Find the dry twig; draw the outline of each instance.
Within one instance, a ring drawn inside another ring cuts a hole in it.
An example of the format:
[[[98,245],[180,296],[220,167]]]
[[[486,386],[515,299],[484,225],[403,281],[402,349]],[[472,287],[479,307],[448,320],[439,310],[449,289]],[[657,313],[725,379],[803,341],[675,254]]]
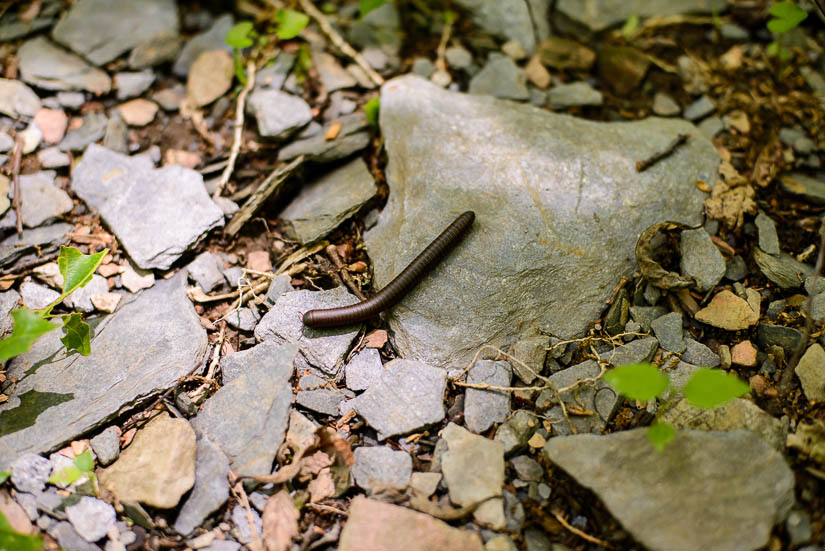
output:
[[[224,188],[228,182],[234,170],[235,165],[241,146],[244,123],[244,116],[246,97],[254,86],[256,70],[254,61],[250,61],[247,66],[247,82],[238,96],[235,117],[235,123],[233,143],[228,161],[214,192],[213,199],[217,199],[221,194]]]
[[[22,235],[22,222],[21,205],[22,199],[21,195],[19,177],[21,160],[24,143],[23,137],[21,133],[17,133],[15,137],[15,146],[12,173],[13,183],[13,206],[15,210],[16,218],[16,230],[18,235]]]
[[[611,550],[612,546],[606,542],[600,539],[585,533],[568,523],[560,513],[553,511],[551,513],[555,518],[565,529],[587,541]]]

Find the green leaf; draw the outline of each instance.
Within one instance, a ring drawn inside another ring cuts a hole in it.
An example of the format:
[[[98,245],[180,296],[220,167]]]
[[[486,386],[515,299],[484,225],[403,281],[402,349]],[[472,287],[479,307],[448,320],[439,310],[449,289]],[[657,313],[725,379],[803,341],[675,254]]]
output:
[[[58,261],[59,270],[64,279],[63,291],[62,292],[64,298],[76,290],[86,285],[92,278],[95,271],[109,251],[107,248],[100,252],[90,255],[84,255],[78,249],[71,247],[61,246]]]
[[[376,96],[367,101],[364,106],[365,114],[369,123],[374,126],[378,126],[378,117],[380,105],[380,100],[378,96]]]
[[[769,56],[774,57],[778,55],[779,53],[779,45],[778,41],[774,41],[770,43],[769,43],[767,47],[766,48],[766,52]]]
[[[387,0],[359,0],[359,12],[362,18],[370,12],[380,7],[385,4]]]
[[[73,313],[62,317],[64,323],[63,328],[65,336],[60,339],[68,351],[77,350],[82,356],[87,356],[91,353],[90,338],[90,327],[87,323],[83,321],[81,313]]]
[[[617,391],[627,397],[635,400],[646,401],[663,394],[669,383],[669,377],[654,366],[648,363],[625,364],[604,374],[604,379]]]
[[[693,406],[710,409],[750,392],[750,388],[748,384],[742,381],[735,375],[717,369],[701,368],[693,374],[687,382],[683,390],[684,396]]]
[[[242,59],[240,53],[238,49],[234,49],[233,54],[234,74],[238,81],[242,86],[245,86],[247,82],[246,74],[243,66]]]
[[[7,480],[11,473],[8,471],[0,471],[0,484],[1,484]]]
[[[453,24],[457,18],[457,13],[451,10],[445,10],[443,13],[443,17],[445,24]]]
[[[657,423],[650,426],[647,431],[647,438],[657,451],[661,453],[667,444],[672,440],[676,433],[675,429],[671,425],[663,423]]]
[[[794,2],[786,1],[774,3],[770,9],[770,14],[776,17],[767,22],[767,27],[771,32],[781,34],[789,31],[795,28],[803,21],[807,18],[807,12],[798,6]]]
[[[249,21],[242,21],[233,26],[227,33],[225,38],[225,42],[234,48],[246,48],[252,46],[254,43],[250,35],[253,29],[253,23]]]
[[[639,17],[635,14],[631,14],[625,22],[621,30],[623,36],[627,39],[638,29],[639,23]]]
[[[291,39],[295,37],[306,27],[309,22],[309,18],[305,13],[287,9],[281,9],[276,14],[275,19],[278,24],[276,30],[276,34],[280,39],[285,40]]]
[[[13,319],[14,325],[13,331],[11,335],[0,341],[0,362],[29,351],[35,340],[47,333],[60,327],[58,324],[54,324],[47,321],[28,309],[24,307],[12,311],[11,314]]]
[[[43,539],[38,535],[28,535],[15,532],[4,515],[0,512],[0,551],[41,551],[43,548]]]
[[[50,484],[61,487],[66,487],[72,484],[84,476],[84,472],[76,466],[71,465],[64,468],[60,471],[52,475],[49,479]]]
[[[86,473],[91,472],[94,467],[94,459],[91,450],[87,450],[82,453],[74,458],[74,463],[77,468]]]

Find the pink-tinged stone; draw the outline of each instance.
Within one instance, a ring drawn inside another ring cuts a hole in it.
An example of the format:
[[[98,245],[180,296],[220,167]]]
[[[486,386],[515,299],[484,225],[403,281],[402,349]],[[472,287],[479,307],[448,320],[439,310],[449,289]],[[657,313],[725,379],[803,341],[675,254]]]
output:
[[[178,149],[167,149],[164,154],[164,166],[173,165],[177,165],[192,169],[201,164],[202,160],[201,156],[197,153]]]
[[[248,269],[260,272],[266,272],[272,270],[272,265],[268,251],[260,250],[256,251],[250,251],[247,256],[247,267]]]
[[[716,294],[708,305],[696,313],[695,320],[712,326],[731,331],[742,330],[755,324],[759,321],[761,297],[758,292],[752,289],[746,289],[748,300],[746,301],[727,289]]]
[[[43,140],[49,144],[56,144],[60,142],[64,136],[68,125],[68,117],[62,110],[42,108],[35,114],[34,119],[43,134]]]
[[[348,521],[341,534],[339,545],[340,551],[422,551],[446,550],[455,551],[483,551],[484,547],[480,538],[476,533],[455,528],[431,516],[402,507],[357,496],[351,503]]]
[[[127,125],[140,127],[148,124],[153,121],[159,108],[157,104],[151,101],[139,98],[121,104],[118,108],[121,116]]]
[[[734,346],[731,351],[731,355],[732,363],[743,366],[752,367],[756,365],[757,361],[757,351],[750,341],[746,340],[746,341],[741,342]]]

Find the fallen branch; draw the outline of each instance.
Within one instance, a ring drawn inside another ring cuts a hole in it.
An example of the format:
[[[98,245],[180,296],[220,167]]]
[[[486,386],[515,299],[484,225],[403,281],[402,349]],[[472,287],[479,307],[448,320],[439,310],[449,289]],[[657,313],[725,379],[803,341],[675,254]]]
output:
[[[256,70],[254,61],[250,61],[247,66],[247,83],[241,91],[238,97],[235,116],[235,123],[233,143],[227,164],[217,184],[216,189],[213,195],[213,199],[217,199],[221,194],[224,188],[228,182],[234,170],[235,164],[241,147],[246,97],[254,86]]]
[[[372,68],[362,55],[349,45],[332,26],[327,18],[314,6],[310,0],[299,0],[302,9],[316,21],[322,30],[339,50],[352,59],[361,67],[376,86],[380,86],[384,84],[384,79],[376,72]]]
[[[613,548],[610,544],[600,539],[585,533],[568,523],[560,513],[554,511],[550,511],[554,517],[565,529],[587,541],[603,547],[609,549]]]

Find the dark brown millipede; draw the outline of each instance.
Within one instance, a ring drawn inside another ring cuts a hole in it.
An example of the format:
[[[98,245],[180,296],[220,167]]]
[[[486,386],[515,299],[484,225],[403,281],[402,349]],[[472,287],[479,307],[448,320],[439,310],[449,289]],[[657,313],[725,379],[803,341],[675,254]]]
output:
[[[460,239],[472,225],[475,215],[473,211],[466,211],[455,220],[404,269],[387,285],[373,297],[351,306],[309,311],[304,314],[303,321],[306,326],[316,328],[349,325],[362,322],[395,305],[421,277],[427,269],[445,255]]]

